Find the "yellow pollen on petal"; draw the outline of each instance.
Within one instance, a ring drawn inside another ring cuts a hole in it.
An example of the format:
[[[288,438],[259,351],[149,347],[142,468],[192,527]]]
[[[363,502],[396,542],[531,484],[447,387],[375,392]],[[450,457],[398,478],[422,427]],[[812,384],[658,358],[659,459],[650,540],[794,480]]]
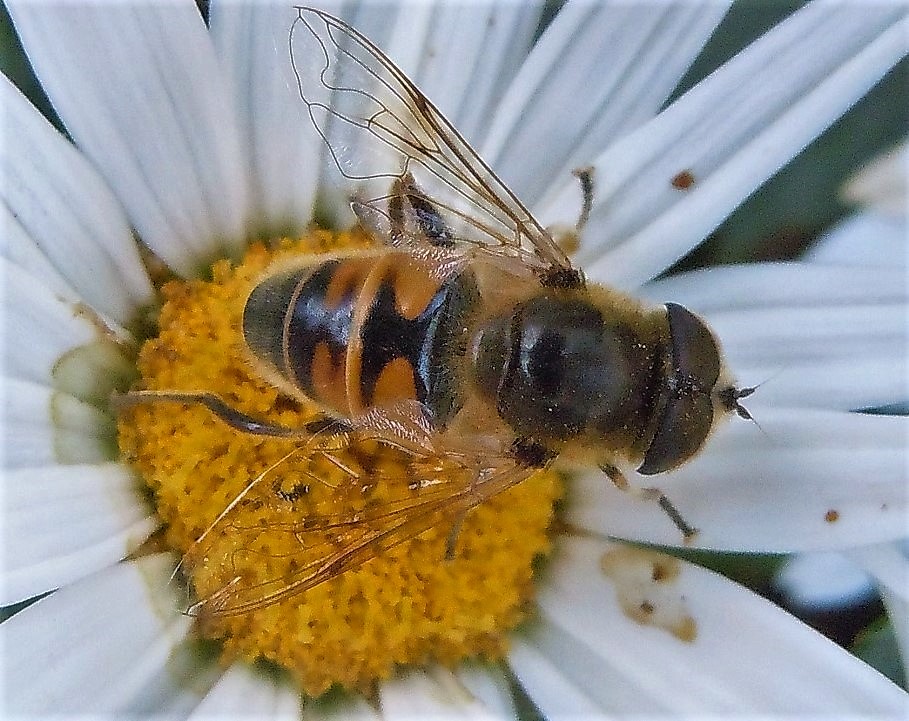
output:
[[[507,650],[508,633],[532,610],[533,564],[551,548],[547,533],[562,486],[555,473],[539,473],[467,513],[464,519],[449,517],[403,543],[371,553],[372,558],[299,593],[290,592],[275,602],[255,604],[237,614],[202,613],[196,620],[203,635],[222,640],[224,659],[267,659],[285,668],[307,694],[316,696],[337,685],[367,693],[402,665],[453,664],[465,658],[499,659]],[[182,569],[198,600],[253,598],[258,584],[267,591],[286,589],[303,569],[337,548],[328,547],[357,537],[387,509],[400,509],[408,503],[415,483],[403,452],[372,442],[317,452],[304,442],[253,435],[232,428],[202,406],[153,401],[123,410],[119,423],[120,451],[150,486],[167,544],[183,557]],[[362,237],[318,231],[301,240],[253,246],[239,265],[221,260],[212,267],[212,280],[172,281],[164,286],[157,336],[144,344],[138,359],[141,389],[214,393],[243,413],[288,427],[301,427],[319,414],[317,405],[288,398],[258,375],[240,332],[244,301],[269,264],[303,254],[364,246]],[[448,479],[444,458],[438,461],[434,483],[443,490]]]

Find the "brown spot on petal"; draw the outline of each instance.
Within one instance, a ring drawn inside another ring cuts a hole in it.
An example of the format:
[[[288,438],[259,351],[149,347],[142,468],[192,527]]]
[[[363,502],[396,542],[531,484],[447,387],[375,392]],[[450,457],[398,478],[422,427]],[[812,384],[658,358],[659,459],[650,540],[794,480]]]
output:
[[[697,635],[697,622],[688,612],[686,599],[675,584],[681,573],[681,564],[677,559],[652,551],[633,548],[620,548],[605,553],[601,559],[601,567],[605,575],[614,583],[618,600],[625,614],[637,623],[664,629],[680,640],[686,642],[693,642]]]
[[[839,512],[835,509],[831,509],[826,512],[824,517],[825,521],[829,523],[834,523],[839,520],[840,516]]]
[[[675,559],[670,559],[671,563],[660,560],[653,561],[651,577],[654,582],[674,581],[678,575],[680,566]]]
[[[683,642],[690,643],[696,640],[697,632],[697,626],[696,621],[691,617],[689,616],[684,618],[680,624],[672,629],[673,634]]]
[[[692,187],[695,183],[695,178],[690,170],[683,170],[674,176],[671,181],[671,185],[678,190],[686,190]]]

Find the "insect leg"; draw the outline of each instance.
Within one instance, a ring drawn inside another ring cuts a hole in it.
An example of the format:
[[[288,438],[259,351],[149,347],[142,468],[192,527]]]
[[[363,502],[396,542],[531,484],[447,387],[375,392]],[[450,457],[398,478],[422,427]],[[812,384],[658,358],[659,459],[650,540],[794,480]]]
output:
[[[405,198],[412,211],[411,218],[416,226],[416,230],[432,245],[438,247],[450,247],[455,244],[450,230],[438,210],[416,184],[411,174],[407,173],[404,177],[393,184],[391,197],[389,201],[389,214],[392,220],[393,234],[396,222],[400,222],[402,226],[398,231],[403,233],[403,226],[406,221],[403,208],[403,202]]]
[[[167,402],[203,406],[233,428],[250,434],[286,438],[307,438],[315,434],[341,435],[351,432],[351,427],[347,422],[327,416],[318,417],[299,428],[293,428],[255,418],[231,406],[218,396],[208,392],[185,392],[144,390],[112,395],[111,402],[114,407],[120,409],[147,403]]]
[[[457,516],[447,537],[446,542],[446,547],[445,560],[450,561],[454,559],[455,555],[455,546],[467,512],[467,508]]]
[[[512,444],[510,451],[511,454],[520,465],[526,468],[540,469],[544,468],[555,458],[556,454],[544,445],[531,439],[523,437],[518,437]]]
[[[687,523],[669,499],[657,488],[650,487],[646,488],[636,488],[630,485],[622,472],[613,465],[604,463],[600,465],[600,469],[606,474],[614,485],[620,490],[634,495],[645,500],[656,501],[661,508],[683,535],[685,541],[689,541],[697,535],[698,531]]]
[[[593,166],[587,166],[582,168],[577,168],[571,172],[580,181],[583,199],[581,211],[575,225],[574,234],[578,240],[588,222],[593,202]]]
[[[581,236],[589,220],[593,202],[593,166],[573,169],[572,173],[579,181],[581,186],[582,200],[582,206],[574,227],[558,224],[547,228],[557,245],[570,257],[579,249]]]
[[[492,477],[505,478],[511,477],[518,478],[525,478],[536,470],[547,468],[557,454],[542,444],[529,438],[518,436],[514,441],[505,456],[499,459],[493,464],[497,468]],[[463,509],[455,518],[446,541],[446,561],[454,558],[456,542],[466,515],[476,504],[472,504]],[[470,494],[476,494],[478,486],[486,484],[493,485],[489,478],[481,480],[482,471],[478,471],[471,482],[470,489]],[[482,494],[477,498],[483,498]]]
[[[350,205],[361,224],[377,238],[384,239],[394,247],[426,243],[429,247],[452,249],[455,244],[454,235],[436,205],[416,184],[408,171],[394,181],[387,195],[377,198],[366,200],[355,197],[351,199]],[[385,208],[378,207],[379,200],[388,202]]]

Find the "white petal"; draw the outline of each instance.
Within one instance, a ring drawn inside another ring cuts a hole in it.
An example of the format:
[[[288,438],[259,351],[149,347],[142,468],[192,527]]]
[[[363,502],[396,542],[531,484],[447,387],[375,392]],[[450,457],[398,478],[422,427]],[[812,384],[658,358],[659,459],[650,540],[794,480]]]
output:
[[[383,717],[389,721],[423,719],[437,719],[441,721],[449,719],[507,719],[512,717],[501,714],[502,707],[494,708],[489,707],[467,689],[453,673],[441,668],[434,668],[427,672],[413,671],[402,678],[395,678],[382,685],[381,692],[381,705]]]
[[[636,294],[655,302],[671,301],[681,303],[696,312],[709,316],[712,312],[748,308],[797,307],[827,307],[835,305],[898,302],[909,302],[909,293],[904,272],[899,268],[869,268],[789,262],[768,263],[713,267],[680,274],[645,284]]]
[[[426,40],[419,49],[420,55],[412,79],[467,139],[475,144],[488,130],[493,108],[530,47],[542,10],[542,3],[451,3],[444,1],[426,6],[430,12]]]
[[[72,396],[43,385],[12,379],[4,379],[5,390],[2,431],[5,469],[61,463],[90,463],[108,460],[116,456],[116,432],[112,418],[94,406]]]
[[[1,328],[5,377],[48,385],[99,405],[107,402],[113,388],[121,387],[134,371],[133,366],[124,352],[84,309],[75,304],[61,300],[39,281],[4,259],[0,259],[0,278],[3,282],[5,322]]]
[[[592,720],[606,718],[604,710],[595,699],[587,695],[579,680],[564,667],[561,658],[549,658],[541,649],[540,638],[517,638],[513,641],[509,657],[510,666],[527,694],[549,721],[557,721],[579,719]],[[610,684],[601,663],[590,668],[600,676],[600,683],[605,687],[609,687],[617,694],[622,694],[622,685]],[[643,701],[636,710],[644,708]]]
[[[539,595],[540,623],[532,628],[527,641],[512,652],[509,662],[526,690],[548,718],[592,717],[636,713],[653,716],[677,715],[691,717],[781,715],[899,715],[908,701],[904,692],[865,664],[766,600],[712,572],[655,553],[581,539],[567,539],[560,544],[546,571],[548,578]],[[647,624],[630,619],[626,611],[650,620]],[[566,696],[555,693],[555,684],[560,684]]]
[[[822,307],[800,307],[758,308],[713,312],[708,317],[711,327],[721,340],[733,369],[748,364],[774,365],[783,370],[787,364],[823,359],[828,361],[863,357],[880,358],[905,358],[907,347],[906,302],[902,301]]]
[[[346,694],[339,697],[331,697],[327,699],[318,699],[305,703],[302,712],[302,720],[307,721],[386,721],[379,711],[371,706],[363,697],[355,694]]]
[[[298,94],[290,60],[288,32],[297,13],[291,5],[283,2],[247,4],[232,2],[212,4],[210,19],[210,30],[238,110],[240,130],[248,150],[256,217],[261,218],[266,230],[284,230],[304,227],[310,223],[322,153],[322,141],[314,131],[305,105]]]
[[[792,407],[837,410],[857,410],[872,409],[904,403],[909,399],[909,388],[906,377],[907,359],[905,353],[880,358],[869,357],[857,352],[853,357],[827,360],[822,358],[782,364],[772,363],[741,363],[734,366],[735,375],[744,386],[758,385],[758,391],[748,399],[747,407],[753,410],[759,420],[765,408]]]
[[[686,273],[644,285],[640,294],[651,300],[680,302],[706,317],[719,337],[735,376],[745,385],[761,385],[751,402],[754,407],[803,406],[849,410],[876,407],[906,401],[908,392],[905,371],[909,358],[909,329],[906,325],[907,287],[904,269],[892,267],[856,267],[800,263],[766,263],[715,268]]]
[[[844,553],[817,552],[796,555],[788,559],[774,576],[773,585],[785,598],[787,607],[808,612],[825,612],[868,600],[875,594],[872,578]]]
[[[560,11],[536,45],[493,116],[493,126],[481,153],[528,206],[535,206],[554,181],[568,182],[572,168],[589,165],[607,144],[652,117],[663,104],[726,11],[726,2],[703,4],[679,3],[570,2]],[[575,181],[575,197],[581,198]]]
[[[243,718],[256,719],[260,721],[285,719],[289,721],[299,718],[301,701],[299,692],[269,676],[242,663],[235,663],[224,674],[190,715],[189,719],[218,719]]]
[[[5,472],[3,482],[5,506],[3,536],[3,605],[16,602],[70,583],[98,570],[112,565],[136,549],[156,527],[157,523],[143,501],[134,476],[121,464],[110,463],[101,465],[75,465],[20,469]]]
[[[905,219],[868,212],[863,212],[844,219],[821,237],[815,245],[805,255],[806,260],[822,263],[898,268],[905,270],[909,262],[909,247],[906,240],[909,235],[909,225]]]
[[[16,660],[5,668],[5,711],[14,715],[97,714],[118,715],[174,712],[194,705],[196,693],[204,693],[205,677],[190,665],[182,666],[183,645],[192,620],[175,612],[176,601],[167,588],[174,560],[161,554],[114,566],[42,599],[0,625],[0,636],[6,657]]]
[[[810,3],[692,89],[648,124],[620,140],[595,161],[597,183],[596,204],[577,261],[588,266],[590,277],[624,287],[634,287],[653,277],[702,241],[730,212],[863,95],[909,50],[909,24],[902,6]],[[568,183],[552,208],[552,218],[571,218],[577,195],[576,183]],[[690,172],[695,182],[688,189],[678,190],[670,182],[682,171]]]
[[[905,539],[902,542],[849,550],[847,555],[874,576],[886,607],[890,621],[893,625],[900,648],[904,671],[909,681],[909,561],[906,550]]]
[[[435,16],[444,12],[443,4],[431,1],[414,3],[405,10],[401,4],[395,4],[381,9],[368,3],[362,3],[351,20],[353,26],[376,44],[409,79],[415,80],[425,56],[423,51],[435,22]],[[380,14],[386,16],[383,23]],[[384,37],[384,42],[378,40]]]
[[[152,288],[141,262],[129,224],[110,190],[85,158],[49,124],[4,76],[0,81],[0,103],[4,110],[4,131],[12,141],[0,145],[0,194],[5,204],[4,211],[10,214],[30,239],[32,246],[40,251],[79,294],[79,299],[122,324],[131,320],[136,308],[152,301]],[[15,240],[3,239],[3,255],[22,257]]]
[[[248,180],[234,111],[227,94],[209,36],[193,4],[120,3],[53,5],[23,1],[7,5],[35,73],[77,145],[89,156],[119,198],[143,240],[175,270],[191,275],[217,253],[241,248],[249,220]]]
[[[3,348],[5,356],[4,368],[8,376],[41,381],[49,379],[55,362],[70,349],[90,343],[97,339],[97,333],[88,319],[77,314],[75,305],[60,300],[36,279],[16,268],[6,261],[2,261],[5,320]]]
[[[509,682],[498,665],[483,664],[471,662],[457,669],[455,673],[458,679],[494,718],[514,719],[518,716]]]
[[[758,415],[762,430],[736,418],[722,426],[693,461],[668,474],[643,478],[632,474],[631,482],[640,486],[659,485],[689,524],[700,530],[689,545],[700,548],[757,552],[784,552],[839,549],[902,538],[906,533],[907,493],[906,439],[909,419],[822,411],[765,409]],[[602,474],[591,473],[574,479],[569,515],[572,522],[597,533],[668,545],[680,545],[681,535],[653,501],[635,500],[615,489]]]
[[[20,268],[29,275],[39,279],[56,295],[67,300],[75,302],[82,300],[80,294],[54,265],[41,248],[24,228],[10,209],[5,204],[0,207],[0,227],[2,231],[0,238],[0,255],[13,266]]]
[[[906,220],[909,202],[909,144],[904,142],[898,146],[891,149],[874,159],[847,182],[842,193],[844,200],[861,205],[888,215]]]

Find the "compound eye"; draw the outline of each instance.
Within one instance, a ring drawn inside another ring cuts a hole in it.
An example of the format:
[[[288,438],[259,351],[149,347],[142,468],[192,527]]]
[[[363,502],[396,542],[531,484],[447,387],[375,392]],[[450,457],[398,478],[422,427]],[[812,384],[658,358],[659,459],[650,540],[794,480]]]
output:
[[[719,348],[711,332],[699,318],[680,305],[670,303],[666,305],[671,345],[671,369],[666,380],[669,390],[669,398],[653,439],[637,472],[646,475],[656,474],[675,468],[698,452],[712,429],[714,418],[712,393],[720,374],[721,364]]]
[[[701,389],[711,392],[717,382],[721,368],[720,353],[714,336],[701,319],[682,306],[674,303],[666,304],[672,348],[672,358],[673,372]]]
[[[698,394],[671,398],[638,472],[643,475],[653,475],[673,469],[692,456],[700,449],[709,434],[713,424],[713,406],[710,395]]]

